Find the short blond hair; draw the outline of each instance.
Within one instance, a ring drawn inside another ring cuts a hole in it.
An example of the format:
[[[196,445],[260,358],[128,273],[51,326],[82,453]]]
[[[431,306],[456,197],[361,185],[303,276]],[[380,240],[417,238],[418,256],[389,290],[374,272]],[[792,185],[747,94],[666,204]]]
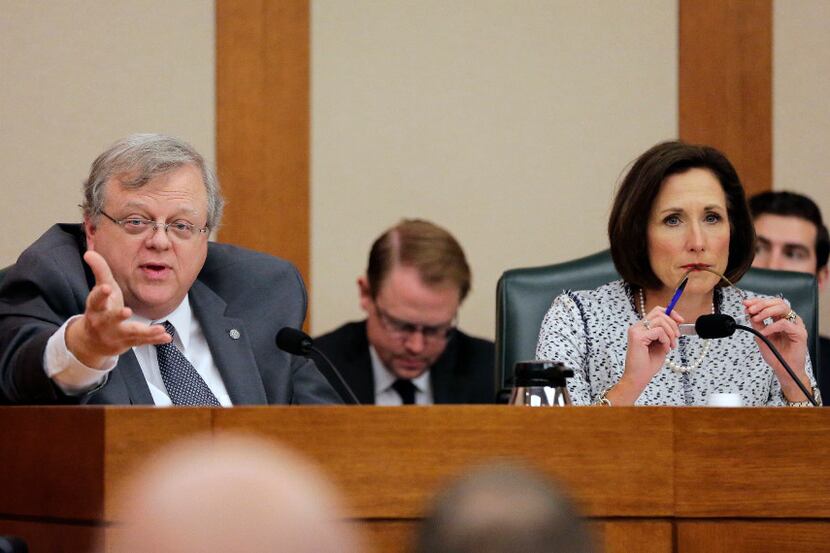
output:
[[[471,272],[462,248],[453,236],[445,229],[428,221],[420,219],[403,219],[399,223],[385,231],[373,244],[370,251],[367,272],[367,279],[372,297],[376,298],[384,280],[395,266],[413,267],[417,270],[424,283],[431,286],[449,284],[457,286],[462,302],[471,289]]]

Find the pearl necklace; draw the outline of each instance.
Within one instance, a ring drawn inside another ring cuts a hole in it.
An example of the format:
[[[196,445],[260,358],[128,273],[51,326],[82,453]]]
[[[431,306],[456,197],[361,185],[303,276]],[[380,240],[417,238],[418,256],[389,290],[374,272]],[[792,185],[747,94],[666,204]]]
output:
[[[667,366],[673,371],[680,374],[693,372],[699,367],[702,361],[707,354],[710,346],[710,340],[706,338],[703,342],[703,350],[699,358],[691,365],[687,367],[673,361],[667,358],[666,357],[665,365]],[[640,313],[644,322],[646,319],[646,313],[644,295],[642,288],[639,288],[639,295]],[[714,303],[713,302],[711,313],[715,313]]]

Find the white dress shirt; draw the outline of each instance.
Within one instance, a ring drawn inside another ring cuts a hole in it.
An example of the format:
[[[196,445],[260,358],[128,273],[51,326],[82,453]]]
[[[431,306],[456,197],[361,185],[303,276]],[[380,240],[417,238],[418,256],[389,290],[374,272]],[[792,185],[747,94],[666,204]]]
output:
[[[197,319],[193,316],[187,295],[179,306],[170,314],[157,320],[151,320],[135,315],[129,320],[149,324],[161,323],[167,319],[175,329],[175,335],[173,343],[194,367],[222,406],[228,406],[232,404],[218,369],[214,362],[204,334]],[[113,356],[99,369],[84,366],[68,349],[65,340],[65,332],[69,323],[81,315],[68,319],[48,341],[44,354],[44,366],[46,374],[68,395],[80,395],[104,384],[110,371],[117,365],[118,356]],[[158,406],[171,406],[172,402],[165,388],[158,364],[157,351],[155,345],[145,345],[132,348],[150,390],[154,403]]]
[[[374,348],[370,345],[370,355],[374,377],[375,393],[375,404],[382,406],[399,406],[403,405],[402,397],[392,387],[397,378],[383,363]],[[433,397],[429,369],[422,374],[411,380],[415,388],[415,404],[422,405],[433,405]]]

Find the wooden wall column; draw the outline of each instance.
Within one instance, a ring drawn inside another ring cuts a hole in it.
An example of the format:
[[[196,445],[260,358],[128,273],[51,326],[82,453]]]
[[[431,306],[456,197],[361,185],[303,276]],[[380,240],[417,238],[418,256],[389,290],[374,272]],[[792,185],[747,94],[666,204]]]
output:
[[[723,151],[735,165],[749,195],[772,188],[772,0],[679,0],[679,136],[688,142],[710,144]]]
[[[217,166],[229,202],[219,239],[287,258],[298,266],[306,281],[310,282],[310,207],[309,203],[310,127],[309,77],[310,73],[310,0],[216,0],[217,76]],[[725,152],[736,166],[749,194],[772,188],[772,0],[679,0],[679,135],[689,142],[712,144]]]
[[[310,108],[309,104],[310,10],[308,0],[216,0],[216,72],[217,168],[228,203],[219,237],[221,241],[251,248],[288,259],[298,266],[308,285],[309,281],[309,162]]]

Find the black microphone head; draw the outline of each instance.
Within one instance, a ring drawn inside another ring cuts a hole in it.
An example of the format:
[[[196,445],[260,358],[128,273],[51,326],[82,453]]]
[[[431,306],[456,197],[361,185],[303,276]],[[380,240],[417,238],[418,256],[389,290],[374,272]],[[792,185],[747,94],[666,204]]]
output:
[[[725,314],[707,314],[699,317],[695,323],[695,329],[699,337],[706,339],[728,337],[734,334],[736,327],[736,322],[734,318]]]
[[[276,338],[276,344],[278,348],[291,354],[304,356],[310,354],[313,343],[311,337],[302,331],[298,329],[290,327],[284,327],[278,331]]]

